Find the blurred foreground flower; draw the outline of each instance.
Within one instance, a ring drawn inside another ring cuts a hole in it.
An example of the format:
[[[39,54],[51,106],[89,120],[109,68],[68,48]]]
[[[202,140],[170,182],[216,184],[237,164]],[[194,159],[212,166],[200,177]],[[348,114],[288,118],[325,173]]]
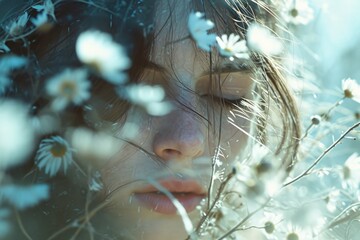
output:
[[[37,15],[36,18],[32,18],[31,21],[37,29],[38,30],[42,32],[46,32],[46,31],[50,30],[53,25],[49,20],[48,15],[44,12]]]
[[[64,174],[65,174],[70,164],[71,165],[73,161],[72,154],[73,150],[70,147],[66,140],[65,140],[59,136],[54,136],[47,139],[42,140],[35,159],[35,162],[39,169],[45,168],[45,173],[51,176],[51,177],[56,175],[62,166]]]
[[[356,81],[356,80],[349,78],[342,80],[342,89],[344,93],[344,97],[353,99],[355,101],[359,103],[360,103],[360,86]]]
[[[31,7],[33,8],[40,12],[43,11],[42,14],[44,15],[48,15],[52,17],[54,21],[56,19],[54,11],[54,5],[52,1],[53,0],[45,0],[43,5],[36,5]]]
[[[277,55],[281,53],[283,49],[283,46],[280,40],[266,28],[257,24],[253,24],[251,25],[250,25],[247,31],[247,39],[248,47],[253,51],[261,53],[267,55]]]
[[[344,188],[350,186],[355,188],[353,189],[357,189],[359,185],[360,181],[360,173],[359,175],[360,169],[360,157],[358,153],[354,153],[346,160],[342,169],[342,177],[344,181],[342,183]]]
[[[172,110],[172,106],[168,101],[164,101],[165,93],[164,89],[160,86],[155,85],[155,86],[148,85],[142,84],[137,85],[130,85],[125,88],[119,89],[119,94],[133,103],[137,105],[142,106],[146,110],[148,114],[155,116],[160,116],[168,114]]]
[[[196,42],[198,47],[205,51],[209,52],[210,51],[210,47],[214,45],[216,40],[216,35],[214,34],[209,34],[206,32],[214,27],[214,23],[212,21],[205,19],[203,19],[204,13],[198,12],[194,12],[196,13],[190,13],[188,21],[188,28],[190,32],[191,36],[195,41]]]
[[[69,129],[66,135],[75,151],[75,153],[78,159],[86,161],[86,164],[92,163],[98,166],[105,164],[107,160],[113,156],[121,149],[123,142],[104,132],[95,132],[89,129],[83,128],[77,128],[75,129]]]
[[[103,32],[92,30],[94,31],[88,31],[81,33],[77,40],[76,45],[76,52],[78,57],[81,62],[91,67],[96,71],[108,81],[114,84],[121,84],[125,82],[127,78],[127,76],[123,71],[128,69],[131,65],[131,61],[128,57],[124,48],[120,45],[113,41],[111,35]]]
[[[238,58],[249,59],[248,51],[245,40],[240,40],[240,36],[232,33],[229,36],[225,34],[221,36],[221,38],[217,36],[216,38],[218,45],[220,54],[223,56],[228,57],[231,59],[229,60],[234,60],[234,56]]]
[[[288,0],[290,1],[285,1],[287,5],[283,8],[282,15],[285,21],[296,25],[301,24],[305,25],[309,23],[314,17],[314,14],[313,10],[308,4],[307,0]]]
[[[90,83],[87,79],[87,74],[86,70],[82,69],[75,70],[67,69],[61,73],[48,80],[46,87],[47,92],[50,96],[55,97],[52,103],[53,110],[58,111],[62,110],[71,102],[78,105],[90,97],[89,89],[90,87]]]
[[[49,186],[45,184],[35,184],[37,185],[24,186],[10,185],[0,186],[0,202],[5,200],[9,203],[16,207],[16,208],[21,210],[26,208],[31,207],[39,203],[40,201],[48,199],[49,195]]]
[[[31,152],[33,148],[33,144],[35,135],[32,127],[31,122],[28,116],[28,108],[24,105],[18,102],[11,100],[0,100],[0,169],[16,165],[26,160],[26,158]]]

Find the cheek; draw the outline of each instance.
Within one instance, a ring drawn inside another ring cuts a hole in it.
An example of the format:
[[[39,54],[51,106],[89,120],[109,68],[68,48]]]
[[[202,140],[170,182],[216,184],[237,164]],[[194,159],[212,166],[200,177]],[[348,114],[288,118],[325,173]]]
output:
[[[227,159],[230,161],[234,161],[242,158],[245,154],[244,152],[247,145],[248,140],[250,136],[250,126],[251,128],[250,120],[244,118],[230,113],[229,112],[226,114],[224,114],[222,124],[221,134],[222,144],[225,150],[223,151],[227,153]]]
[[[137,179],[143,178],[144,174],[152,163],[152,161],[144,161],[145,159],[149,159],[149,154],[151,154],[149,147],[153,133],[152,131],[150,119],[133,113],[128,116],[122,127],[113,132],[114,139],[126,139],[123,145],[100,169],[103,181],[108,190],[112,190],[122,185],[126,185]]]

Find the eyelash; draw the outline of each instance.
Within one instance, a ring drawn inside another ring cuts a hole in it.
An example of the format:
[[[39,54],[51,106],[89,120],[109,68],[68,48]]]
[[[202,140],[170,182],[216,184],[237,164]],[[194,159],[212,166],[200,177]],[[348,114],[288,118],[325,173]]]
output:
[[[202,95],[202,97],[213,99],[213,100],[218,102],[220,103],[224,103],[228,105],[235,105],[240,106],[242,105],[242,101],[245,99],[241,97],[242,98],[234,99],[229,99],[222,97],[221,97],[214,95],[204,94],[206,95]]]

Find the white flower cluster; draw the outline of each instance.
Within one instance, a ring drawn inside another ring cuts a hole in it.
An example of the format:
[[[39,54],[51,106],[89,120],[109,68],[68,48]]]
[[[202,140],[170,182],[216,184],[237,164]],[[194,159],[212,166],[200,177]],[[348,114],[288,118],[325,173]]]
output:
[[[289,1],[285,1],[285,7],[282,8],[282,12],[281,12],[284,19],[288,22],[296,25],[301,24],[305,25],[307,24],[314,19],[314,10],[309,6],[308,1],[309,0],[287,0]]]
[[[198,12],[189,14],[188,25],[191,37],[196,41],[198,47],[205,51],[209,52],[216,42],[219,44],[217,45],[220,55],[230,58],[230,60],[234,60],[234,57],[241,58],[249,58],[247,51],[246,42],[245,40],[240,40],[240,36],[232,33],[228,37],[225,33],[220,37],[215,35],[214,33],[209,34],[206,32],[214,27],[214,23],[211,21],[203,18],[205,13]]]
[[[360,103],[360,86],[356,81],[356,80],[349,78],[342,80],[342,88],[344,95],[345,98],[349,98],[352,99],[357,102]]]
[[[50,23],[48,16],[52,17],[53,21],[56,21],[55,13],[54,12],[55,8],[54,3],[50,0],[45,0],[43,4],[35,5],[31,7],[39,12],[35,18],[30,18],[28,12],[24,12],[21,16],[9,23],[9,25],[5,26],[6,31],[8,32],[9,36],[16,38],[21,38],[23,34],[29,34],[25,32],[25,30],[27,25],[30,19],[33,26],[35,30],[47,30],[47,27]],[[3,42],[3,46],[2,50],[7,52],[9,50]]]
[[[227,57],[233,61],[235,57],[241,59],[249,59],[249,49],[255,52],[258,52],[267,55],[276,55],[281,53],[283,49],[281,41],[267,29],[257,24],[252,24],[247,31],[247,40],[243,39],[238,35],[233,33],[229,35],[224,34],[220,36],[217,36],[213,33],[208,34],[208,31],[214,27],[214,23],[209,20],[203,19],[204,13],[196,12],[190,14],[188,21],[188,26],[190,34],[197,44],[198,47],[205,51],[209,52],[216,42],[216,46],[221,56]]]
[[[134,104],[141,106],[151,115],[156,116],[160,116],[168,114],[172,109],[171,103],[164,101],[165,97],[165,93],[164,89],[160,86],[156,85],[154,86],[141,84],[139,85],[131,85],[123,89],[120,89],[121,92],[120,95],[125,95],[125,98],[130,100]]]
[[[103,77],[110,82],[114,84],[120,84],[124,83],[127,79],[126,74],[122,72],[130,67],[131,63],[130,59],[128,58],[124,48],[119,44],[113,41],[111,35],[109,34],[98,31],[86,31],[81,34],[78,38],[76,44],[76,52],[78,57],[81,62],[89,66],[97,72]]]

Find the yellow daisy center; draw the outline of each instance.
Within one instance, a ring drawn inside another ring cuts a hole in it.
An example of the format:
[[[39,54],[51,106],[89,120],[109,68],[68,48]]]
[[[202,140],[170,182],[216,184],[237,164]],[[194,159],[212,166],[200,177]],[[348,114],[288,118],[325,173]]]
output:
[[[232,48],[228,47],[225,47],[224,50],[225,51],[229,53],[232,53],[233,52]]]
[[[345,89],[344,92],[344,96],[347,98],[353,98],[353,94],[352,93],[349,89]]]
[[[351,171],[348,166],[344,166],[342,170],[343,174],[343,178],[346,180],[350,178],[351,176]]]
[[[88,66],[96,72],[99,73],[101,73],[101,66],[99,62],[94,60],[93,61],[89,61],[87,64]]]
[[[73,98],[74,94],[76,91],[77,86],[76,85],[73,81],[69,80],[70,81],[64,81],[60,87],[60,90],[61,92],[66,98],[71,99]]]
[[[269,234],[273,233],[275,229],[275,225],[271,222],[269,221],[267,222],[266,222],[264,227],[265,231]]]
[[[56,142],[55,142],[51,148],[50,150],[51,154],[55,157],[63,157],[65,154],[67,150],[67,147],[63,144]]]
[[[297,17],[299,13],[297,9],[295,8],[294,8],[290,10],[290,15],[295,18],[296,17]]]
[[[358,120],[360,120],[360,112],[356,112],[355,114],[355,118]]]
[[[295,233],[290,233],[289,235],[288,233],[286,240],[299,240],[299,238],[297,234]]]

